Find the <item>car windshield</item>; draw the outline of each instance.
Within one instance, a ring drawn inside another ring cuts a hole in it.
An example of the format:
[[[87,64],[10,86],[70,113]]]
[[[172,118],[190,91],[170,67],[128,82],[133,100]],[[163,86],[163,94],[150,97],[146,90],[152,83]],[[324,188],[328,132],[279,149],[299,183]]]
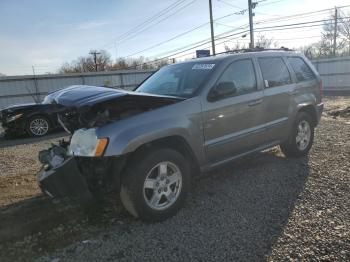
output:
[[[144,82],[137,88],[136,92],[150,93],[150,94],[174,96],[188,98],[193,96],[195,92],[209,75],[213,71],[216,64],[214,63],[192,62],[194,63],[185,63],[172,65],[164,67],[154,74]]]

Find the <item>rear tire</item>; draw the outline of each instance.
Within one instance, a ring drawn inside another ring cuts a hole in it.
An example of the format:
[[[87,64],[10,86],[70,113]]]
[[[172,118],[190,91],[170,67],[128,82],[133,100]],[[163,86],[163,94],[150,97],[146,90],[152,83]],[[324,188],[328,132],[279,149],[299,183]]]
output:
[[[190,166],[182,154],[175,150],[165,148],[139,153],[130,161],[122,178],[120,195],[122,203],[129,213],[135,217],[148,222],[155,222],[164,220],[176,214],[184,203],[187,194],[190,188]]]
[[[26,126],[26,130],[29,135],[33,137],[40,137],[44,136],[49,133],[49,132],[51,129],[51,125],[49,119],[44,116],[38,115],[32,117],[27,121]]]
[[[281,144],[280,147],[285,156],[290,157],[302,157],[307,155],[312,146],[314,137],[314,125],[312,119],[310,115],[304,112],[297,113],[296,119],[288,139],[285,143]]]

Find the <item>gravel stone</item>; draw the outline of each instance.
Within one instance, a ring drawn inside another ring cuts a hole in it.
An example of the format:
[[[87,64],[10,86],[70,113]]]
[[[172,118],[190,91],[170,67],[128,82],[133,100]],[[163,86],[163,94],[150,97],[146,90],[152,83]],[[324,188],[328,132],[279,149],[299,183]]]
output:
[[[38,249],[37,238],[59,244],[48,249],[41,245],[42,251],[30,254],[39,261],[51,261],[55,259],[62,261],[260,261],[350,261],[350,119],[339,116],[335,119],[326,112],[325,116],[316,130],[315,143],[308,157],[297,159],[286,159],[277,147],[246,158],[202,176],[194,181],[192,191],[187,200],[186,204],[176,216],[161,223],[149,224],[136,220],[124,212],[119,201],[105,214],[106,218],[99,224],[92,225],[84,221],[76,221],[71,224],[63,225],[63,231],[58,230],[55,242],[43,230],[41,237],[34,237],[24,243],[19,243],[10,250],[0,249],[0,261],[7,261],[3,254],[15,256],[19,260],[29,260],[23,250]],[[349,106],[350,98],[326,99],[326,107],[343,102]],[[67,232],[75,235],[75,240],[63,242]]]

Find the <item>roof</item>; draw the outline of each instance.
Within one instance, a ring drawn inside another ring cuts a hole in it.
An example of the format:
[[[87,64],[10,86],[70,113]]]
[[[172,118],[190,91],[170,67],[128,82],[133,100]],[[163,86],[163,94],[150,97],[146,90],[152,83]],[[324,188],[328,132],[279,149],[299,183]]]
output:
[[[295,51],[288,49],[284,48],[278,49],[263,49],[260,48],[256,49],[245,49],[235,50],[219,53],[214,56],[204,57],[200,58],[196,58],[182,62],[179,63],[199,62],[206,63],[211,63],[220,61],[232,58],[234,56],[250,55],[261,54],[263,53],[268,55],[269,54],[295,54]]]

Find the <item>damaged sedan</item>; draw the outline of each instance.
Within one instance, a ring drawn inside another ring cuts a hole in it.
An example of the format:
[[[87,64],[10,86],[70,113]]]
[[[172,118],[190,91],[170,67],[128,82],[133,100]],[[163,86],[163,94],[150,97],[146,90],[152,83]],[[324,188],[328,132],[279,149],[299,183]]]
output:
[[[320,90],[320,78],[309,62],[302,56],[293,52],[249,52],[245,53],[197,59],[164,67],[147,79],[134,91],[117,90],[103,87],[81,86],[67,89],[52,100],[58,111],[58,121],[71,135],[68,141],[63,140],[49,149],[39,152],[39,159],[44,165],[38,176],[38,183],[43,192],[52,197],[69,197],[85,201],[101,197],[108,191],[119,191],[123,206],[134,216],[146,221],[161,221],[175,214],[183,204],[190,189],[191,179],[195,175],[222,165],[247,154],[279,145],[286,156],[298,157],[306,155],[312,146],[314,128],[318,124],[322,110]],[[292,63],[295,58],[306,65],[308,79],[301,86]],[[272,63],[269,67],[279,68],[279,73],[267,72],[266,62]],[[283,73],[284,80],[276,80]]]

